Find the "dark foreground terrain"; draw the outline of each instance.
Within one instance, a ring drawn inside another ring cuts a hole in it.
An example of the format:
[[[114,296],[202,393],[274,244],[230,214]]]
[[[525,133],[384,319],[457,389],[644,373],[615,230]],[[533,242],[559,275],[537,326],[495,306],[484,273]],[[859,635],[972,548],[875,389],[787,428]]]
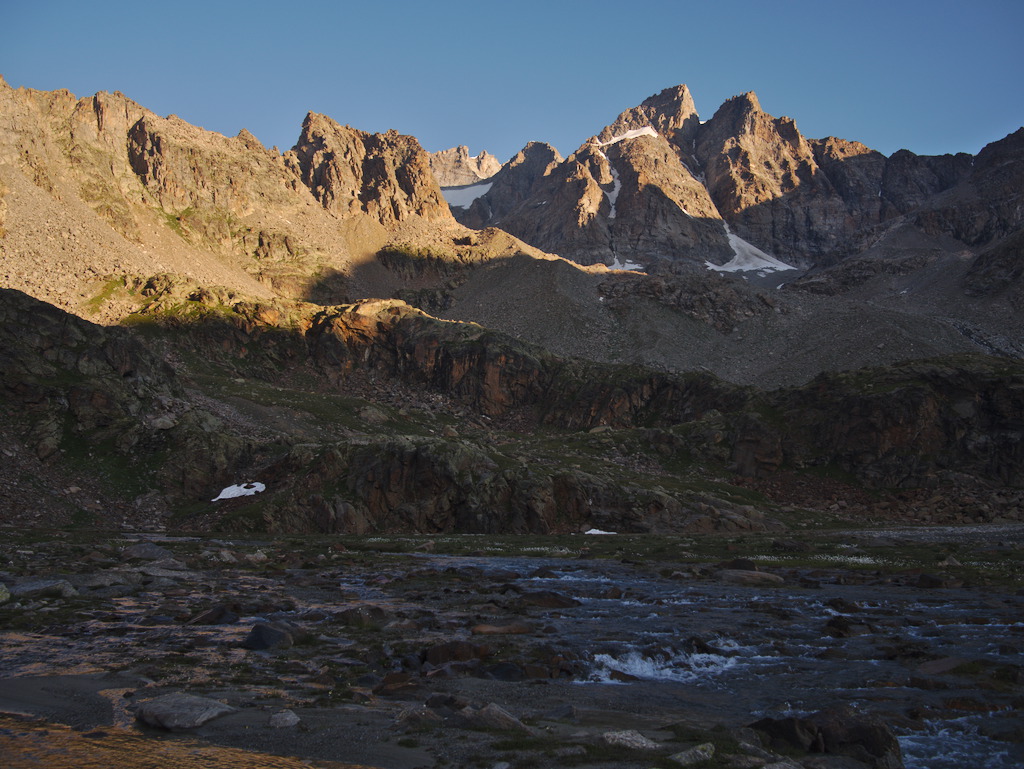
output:
[[[264,541],[93,533],[6,531],[0,555],[0,748],[7,766],[192,766],[555,767],[805,767],[809,768],[1019,766],[1024,759],[1024,675],[1023,527],[1016,525],[674,537],[633,535],[389,537],[290,537]]]

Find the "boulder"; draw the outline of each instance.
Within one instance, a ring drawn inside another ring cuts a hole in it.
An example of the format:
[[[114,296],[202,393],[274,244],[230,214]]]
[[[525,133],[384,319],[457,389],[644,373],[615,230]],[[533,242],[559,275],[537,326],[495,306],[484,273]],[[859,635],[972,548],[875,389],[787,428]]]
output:
[[[480,708],[467,707],[459,712],[470,727],[526,733],[532,733],[531,729],[524,724],[520,720],[498,705],[492,703]]]
[[[302,720],[292,711],[287,709],[271,715],[268,721],[268,725],[273,728],[287,728],[297,726]]]
[[[269,650],[290,648],[294,643],[294,639],[290,630],[277,624],[263,623],[257,623],[251,630],[246,638],[242,643],[243,647],[252,650]]]
[[[711,743],[704,743],[669,756],[669,760],[682,766],[691,766],[705,761],[709,761],[715,756],[715,746]]]
[[[231,624],[237,622],[239,619],[240,606],[236,603],[227,604],[223,603],[214,606],[197,614],[187,621],[186,624],[191,625],[210,625]]]
[[[386,611],[381,607],[370,604],[363,604],[344,609],[336,616],[346,626],[368,629],[378,629],[384,626],[389,617]]]
[[[466,641],[453,640],[429,648],[422,654],[423,660],[431,665],[437,666],[452,662],[463,662],[471,660],[484,658],[490,654],[490,649],[485,646],[476,645]]]
[[[213,699],[191,695],[179,692],[165,695],[140,703],[137,713],[137,719],[148,725],[171,731],[183,731],[196,728],[214,719],[229,713],[234,712],[235,708]]]
[[[874,769],[902,769],[903,765],[901,750],[897,739],[890,728],[879,716],[857,713],[848,708],[836,708],[817,712],[807,717],[789,717],[781,719],[764,718],[749,726],[767,735],[774,749],[796,749],[809,753],[823,753],[852,758]]]
[[[618,747],[622,747],[634,750],[642,750],[646,751],[657,750],[661,748],[660,744],[649,739],[636,730],[622,730],[618,731],[607,732],[602,734],[602,741],[608,745]]]
[[[78,595],[78,592],[67,579],[32,578],[19,582],[10,588],[10,593],[13,597],[34,599],[45,598],[68,598]]]
[[[517,622],[503,625],[480,624],[471,628],[471,633],[475,635],[519,635],[532,633],[534,629],[530,624]]]

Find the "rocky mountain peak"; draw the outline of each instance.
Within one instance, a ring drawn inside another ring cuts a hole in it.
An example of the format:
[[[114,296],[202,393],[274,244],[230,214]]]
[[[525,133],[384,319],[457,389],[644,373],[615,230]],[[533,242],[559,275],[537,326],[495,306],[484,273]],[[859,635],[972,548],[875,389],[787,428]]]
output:
[[[527,166],[532,168],[543,169],[549,168],[554,164],[560,163],[564,160],[556,148],[549,144],[541,142],[530,142],[507,163],[509,167]]]
[[[722,108],[731,109],[744,112],[759,112],[763,111],[758,98],[754,91],[749,91],[731,98],[722,104]]]
[[[431,220],[451,220],[451,214],[430,168],[429,156],[416,139],[391,130],[381,134],[372,134],[339,124],[329,117],[312,112],[306,115],[298,142],[286,156],[286,162],[294,168],[324,208],[340,216],[362,213],[368,214],[386,226],[401,222],[413,216],[419,216]]]
[[[549,181],[552,171],[564,162],[559,152],[549,144],[538,142],[530,142],[512,158],[493,176],[488,179],[491,186],[487,193],[474,201],[468,209],[459,212],[458,218],[459,222],[472,228],[482,228],[496,222],[523,203]]]
[[[603,129],[597,138],[598,142],[605,143],[630,132],[649,127],[678,146],[688,148],[695,136],[700,123],[699,118],[691,93],[686,85],[678,85],[664,90],[647,98],[638,106],[622,112],[614,122]]]
[[[741,134],[748,130],[755,115],[764,115],[758,97],[751,91],[726,100],[714,114],[705,129],[705,133],[710,131],[723,132],[733,135]]]
[[[468,146],[460,145],[456,147],[430,154],[430,166],[439,184],[443,187],[470,185],[491,177],[501,169],[501,162],[493,155],[484,150],[475,156],[470,156]]]
[[[244,128],[242,128],[236,136],[236,139],[249,149],[258,150],[265,150],[264,146],[251,132]]]

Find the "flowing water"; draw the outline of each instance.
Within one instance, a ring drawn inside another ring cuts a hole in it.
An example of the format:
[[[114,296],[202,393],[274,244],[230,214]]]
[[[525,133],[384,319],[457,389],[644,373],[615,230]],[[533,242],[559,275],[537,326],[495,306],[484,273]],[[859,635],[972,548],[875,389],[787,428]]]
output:
[[[883,715],[898,735],[907,768],[946,769],[969,766],[1003,769],[1024,766],[1021,742],[996,739],[1019,728],[1019,681],[1000,677],[1020,669],[1024,632],[1024,598],[1010,593],[962,589],[920,589],[891,584],[845,584],[840,572],[779,587],[747,587],[678,575],[664,577],[618,562],[545,558],[479,558],[426,555],[374,569],[319,570],[318,576],[334,587],[330,598],[317,587],[286,588],[280,575],[225,575],[221,584],[207,573],[201,580],[205,595],[231,590],[252,595],[288,594],[295,607],[275,613],[315,627],[310,611],[337,609],[339,592],[353,602],[372,602],[396,616],[414,616],[426,607],[441,619],[461,617],[487,600],[547,591],[575,599],[579,605],[555,610],[530,609],[524,618],[544,625],[544,637],[575,661],[574,677],[524,692],[617,710],[650,724],[684,715],[694,720],[740,726],[767,716],[806,715],[835,705]],[[109,669],[131,648],[188,642],[209,658],[192,672],[191,686],[209,682],[221,667],[252,659],[237,644],[257,616],[227,626],[189,627],[174,618],[152,614],[156,596],[143,594],[111,598],[116,613],[106,610],[82,621],[75,636],[7,633],[0,638],[0,660],[6,676],[83,675]],[[261,754],[242,758],[231,748],[140,736],[118,700],[122,690],[112,689],[109,726],[78,730],[6,716],[0,723],[0,749],[7,766],[210,766],[293,767],[308,763]],[[295,570],[284,576],[298,584],[315,570]],[[430,593],[416,580],[424,572],[433,580]],[[452,585],[473,585],[453,591],[440,578],[450,576]],[[465,607],[451,596],[463,593]],[[338,638],[337,650],[351,642]]]
[[[754,720],[766,716],[804,715],[841,704],[859,711],[898,715],[894,723],[908,769],[930,769],[981,766],[991,769],[1013,769],[1024,766],[1023,746],[985,736],[1018,724],[1020,700],[999,691],[998,679],[983,682],[980,689],[964,677],[952,676],[936,685],[949,688],[928,690],[927,673],[917,672],[919,661],[945,657],[991,671],[1020,667],[1024,635],[1024,603],[1019,596],[957,590],[921,590],[887,584],[859,585],[824,584],[808,589],[735,587],[657,578],[614,565],[534,563],[557,574],[529,580],[530,587],[569,594],[582,604],[552,620],[563,643],[586,651],[590,674],[578,684],[593,687],[637,687],[652,703],[692,696],[695,691],[714,695],[717,707]],[[914,719],[904,717],[907,711],[929,712],[930,717]],[[523,570],[524,564],[510,561],[494,567]],[[613,586],[625,594],[608,593]]]

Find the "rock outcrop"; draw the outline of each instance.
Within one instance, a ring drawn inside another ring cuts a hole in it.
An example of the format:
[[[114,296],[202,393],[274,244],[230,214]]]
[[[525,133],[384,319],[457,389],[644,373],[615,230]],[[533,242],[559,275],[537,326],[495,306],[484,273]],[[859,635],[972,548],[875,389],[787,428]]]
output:
[[[538,145],[530,145],[494,178],[493,187],[457,217],[468,226],[492,224],[544,250],[565,255],[582,264],[620,265],[627,263],[649,264],[661,260],[675,261],[682,253],[692,262],[724,263],[732,254],[722,222],[704,186],[695,179],[671,143],[661,135],[625,133],[603,142],[595,139],[562,162]]]
[[[981,253],[965,276],[964,285],[967,293],[978,297],[1004,294],[1008,295],[1013,306],[1019,311],[1024,311],[1024,228],[1003,239]]]
[[[847,216],[846,206],[817,162],[813,146],[799,132],[794,121],[788,118],[774,118],[762,111],[755,94],[749,93],[727,100],[701,129],[694,148],[703,168],[709,193],[719,211],[741,237],[783,260],[804,259],[834,250]],[[824,149],[829,157],[859,157],[867,148],[834,142]]]
[[[984,478],[1003,486],[1021,486],[1024,481],[1024,370],[1017,362],[980,356],[963,356],[852,373],[823,374],[804,387],[780,392],[767,399],[786,429],[773,431],[782,435],[781,450],[788,460],[799,464],[821,462],[832,463],[875,487],[909,487],[954,482],[959,475]]]
[[[286,163],[293,168],[325,209],[339,215],[367,214],[385,225],[393,225],[416,215],[431,220],[450,220],[451,215],[430,168],[429,156],[414,138],[389,131],[383,134],[371,134],[338,124],[328,117],[311,112],[305,118],[297,145],[286,156]]]
[[[174,499],[206,494],[210,487],[229,482],[237,465],[253,461],[252,443],[221,430],[222,423],[210,413],[193,406],[169,365],[126,329],[99,327],[15,291],[0,288],[0,389],[4,394],[4,418],[18,430],[25,445],[44,463],[56,463],[84,478],[98,493],[107,492],[103,505],[111,516],[152,502],[150,494],[157,493],[156,508],[166,513]]]
[[[161,118],[118,93],[78,99],[66,91],[45,92],[11,88],[0,80],[0,184],[9,191],[4,226],[13,230],[0,257],[6,285],[74,309],[99,278],[168,271],[191,277],[206,285],[233,285],[251,295],[305,297],[337,302],[344,298],[355,260],[373,255],[396,228],[426,222],[438,231],[464,232],[452,219],[429,167],[429,158],[415,139],[392,132],[376,135],[342,127],[328,118],[310,113],[296,148],[283,154],[265,147],[245,129],[231,138],[190,125],[175,116]],[[58,226],[62,237],[54,249],[53,233]]]
[[[648,98],[637,107],[623,111],[613,123],[604,128],[592,143],[607,144],[622,136],[649,128],[667,140],[680,151],[686,153],[691,151],[700,123],[692,95],[685,84],[665,89],[659,93]]]
[[[156,280],[150,314],[138,318],[158,327],[186,358],[225,362],[231,381],[271,393],[258,412],[269,428],[256,429],[227,403],[183,389],[165,363],[127,329],[102,329],[10,290],[1,293],[2,386],[9,409],[3,416],[45,465],[88,474],[90,483],[104,487],[112,510],[129,508],[155,493],[163,510],[211,508],[190,525],[277,531],[387,532],[570,532],[592,527],[623,532],[671,532],[762,529],[771,524],[763,512],[721,495],[667,486],[659,462],[708,463],[740,476],[763,480],[791,468],[834,468],[876,488],[982,483],[1007,488],[1024,485],[1024,370],[1011,362],[981,357],[944,360],[877,371],[823,376],[805,387],[764,393],[731,386],[707,374],[684,375],[567,360],[470,323],[442,322],[395,300],[334,307],[258,303],[214,292],[192,291],[187,318]],[[477,429],[462,437],[457,429],[381,428],[394,419],[373,406],[362,406],[356,420],[373,426],[370,433],[352,432],[344,410],[326,434],[310,442],[306,428],[296,422],[289,398],[331,398],[327,395],[285,396],[262,381],[285,370],[320,379],[319,391],[349,396],[365,380],[444,401]],[[580,444],[584,455],[607,452],[610,459],[592,469],[561,458],[537,461],[534,445],[527,454],[500,449],[494,430],[533,429],[543,425]],[[211,503],[217,492],[242,478],[254,482],[254,494]]]
[[[1011,192],[1022,165],[1014,136],[991,145],[975,160],[967,154],[926,157],[902,150],[889,158],[857,142],[831,137],[818,140],[805,138],[790,117],[775,118],[764,111],[753,92],[728,99],[708,122],[701,124],[686,86],[665,90],[624,113],[564,161],[527,164],[522,159],[536,149],[529,147],[494,176],[494,186],[466,209],[455,211],[458,219],[469,226],[497,225],[534,245],[583,263],[635,263],[646,267],[658,262],[723,264],[734,254],[721,227],[723,220],[737,236],[770,255],[799,267],[827,267],[869,249],[892,223],[904,218],[929,234],[948,234],[969,245],[990,244],[1021,226]],[[984,210],[989,201],[999,201],[990,213]]]
[[[496,157],[485,151],[470,157],[468,147],[461,145],[457,147],[430,154],[430,167],[439,185],[445,187],[471,185],[490,178],[501,169],[502,164]]]
[[[460,221],[472,227],[493,224],[544,250],[560,254],[584,264],[603,263],[608,265],[641,264],[684,258],[696,263],[708,260],[720,264],[732,256],[720,218],[704,187],[690,171],[695,162],[689,153],[699,122],[691,95],[685,85],[663,91],[623,114],[564,161],[547,145],[530,144],[493,177],[493,186],[467,210],[455,212]]]
[[[245,217],[261,206],[272,207],[295,205],[296,181],[277,153],[267,149],[248,132],[243,130],[233,139],[199,129],[174,116],[166,119],[147,114],[135,122],[127,131],[128,160],[145,187],[164,211],[175,215],[190,208],[214,208],[227,217]]]
[[[947,233],[970,246],[987,246],[1021,230],[1024,225],[1024,208],[1021,204],[1021,191],[1024,187],[1024,127],[1001,140],[988,145],[963,169],[970,172],[957,176],[956,183],[944,188],[941,193],[927,200],[912,215],[915,223],[926,231]]]
[[[464,210],[456,212],[457,218],[467,226],[478,229],[488,226],[488,222],[499,223],[502,217],[519,206],[539,189],[541,184],[548,184],[548,177],[557,166],[563,162],[563,158],[553,146],[544,143],[530,142],[487,181],[491,184],[486,195],[477,198]]]

